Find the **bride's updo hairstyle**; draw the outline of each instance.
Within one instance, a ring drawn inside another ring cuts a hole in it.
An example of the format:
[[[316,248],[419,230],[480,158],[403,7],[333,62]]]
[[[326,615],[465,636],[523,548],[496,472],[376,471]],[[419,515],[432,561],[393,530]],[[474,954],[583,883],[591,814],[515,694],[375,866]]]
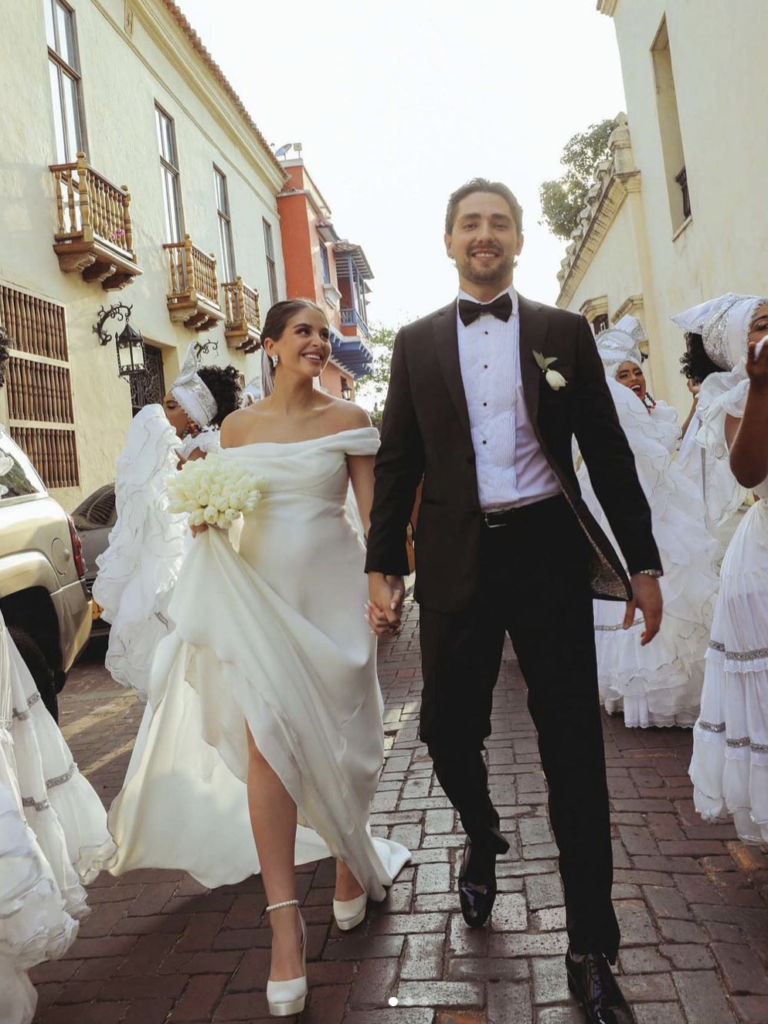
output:
[[[268,339],[278,342],[285,331],[290,320],[303,309],[309,309],[319,312],[327,319],[327,315],[321,306],[313,300],[306,298],[298,298],[281,301],[273,305],[268,312],[261,330],[262,341]],[[266,358],[266,350],[262,349],[265,356],[263,360],[265,387],[265,395],[271,393],[274,387],[275,368],[270,359]]]
[[[198,374],[215,399],[217,410],[216,414],[211,422],[211,426],[220,427],[226,417],[232,412],[239,408],[241,392],[240,373],[235,367],[229,365],[225,367],[211,366],[203,366],[198,370]]]

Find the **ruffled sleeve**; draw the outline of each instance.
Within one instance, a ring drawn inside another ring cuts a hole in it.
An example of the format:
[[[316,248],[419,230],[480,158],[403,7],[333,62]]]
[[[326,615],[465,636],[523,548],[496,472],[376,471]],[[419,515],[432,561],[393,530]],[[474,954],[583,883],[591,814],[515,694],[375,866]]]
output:
[[[200,451],[205,455],[221,450],[220,432],[219,428],[207,427],[195,435],[188,435],[182,442],[178,454],[180,459],[187,460],[194,451]]]
[[[749,389],[749,381],[742,363],[738,369],[730,373],[713,374],[705,380],[701,387],[698,405],[698,412],[701,424],[696,441],[717,459],[727,459],[729,452],[725,430],[727,416],[742,419]]]

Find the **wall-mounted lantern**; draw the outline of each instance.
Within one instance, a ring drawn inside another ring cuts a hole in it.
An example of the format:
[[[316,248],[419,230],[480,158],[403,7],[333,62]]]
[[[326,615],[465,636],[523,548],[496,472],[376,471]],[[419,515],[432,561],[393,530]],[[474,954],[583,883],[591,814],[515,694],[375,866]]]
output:
[[[105,310],[102,306],[97,323],[93,328],[103,347],[114,339],[115,343],[120,377],[130,379],[137,375],[147,373],[145,346],[141,333],[132,327],[129,323],[132,307],[124,304],[116,304]],[[126,324],[119,333],[111,334],[105,330],[106,321],[113,318]]]

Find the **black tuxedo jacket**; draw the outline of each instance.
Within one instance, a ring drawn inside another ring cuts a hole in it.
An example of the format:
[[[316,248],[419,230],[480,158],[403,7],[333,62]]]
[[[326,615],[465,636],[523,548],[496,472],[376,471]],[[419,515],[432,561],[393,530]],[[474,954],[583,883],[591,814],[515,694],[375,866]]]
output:
[[[459,611],[471,601],[479,585],[480,546],[483,526],[468,412],[461,374],[454,303],[400,330],[395,343],[375,474],[375,488],[365,570],[395,575],[408,575],[404,538],[418,483],[424,477],[416,543],[416,600],[445,613]],[[634,458],[618,420],[591,329],[584,317],[519,297],[521,376],[528,411],[541,448],[590,544],[592,586],[595,597],[626,601],[631,595],[630,585],[619,557],[581,498],[573,463],[572,440],[574,434],[591,476],[592,483],[631,572],[662,567],[652,534],[650,510],[636,474]],[[567,386],[556,391],[547,384],[533,352],[558,359],[553,367],[567,379]]]

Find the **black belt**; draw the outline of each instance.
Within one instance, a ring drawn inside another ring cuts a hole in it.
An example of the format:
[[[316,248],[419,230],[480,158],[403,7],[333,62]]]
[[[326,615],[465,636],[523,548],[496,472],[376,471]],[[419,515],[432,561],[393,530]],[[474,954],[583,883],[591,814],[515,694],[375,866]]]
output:
[[[563,498],[561,494],[543,500],[516,507],[505,509],[486,512],[481,513],[485,526],[490,529],[508,526],[513,519],[518,517],[522,514],[540,509],[541,506],[553,502],[562,502]]]

